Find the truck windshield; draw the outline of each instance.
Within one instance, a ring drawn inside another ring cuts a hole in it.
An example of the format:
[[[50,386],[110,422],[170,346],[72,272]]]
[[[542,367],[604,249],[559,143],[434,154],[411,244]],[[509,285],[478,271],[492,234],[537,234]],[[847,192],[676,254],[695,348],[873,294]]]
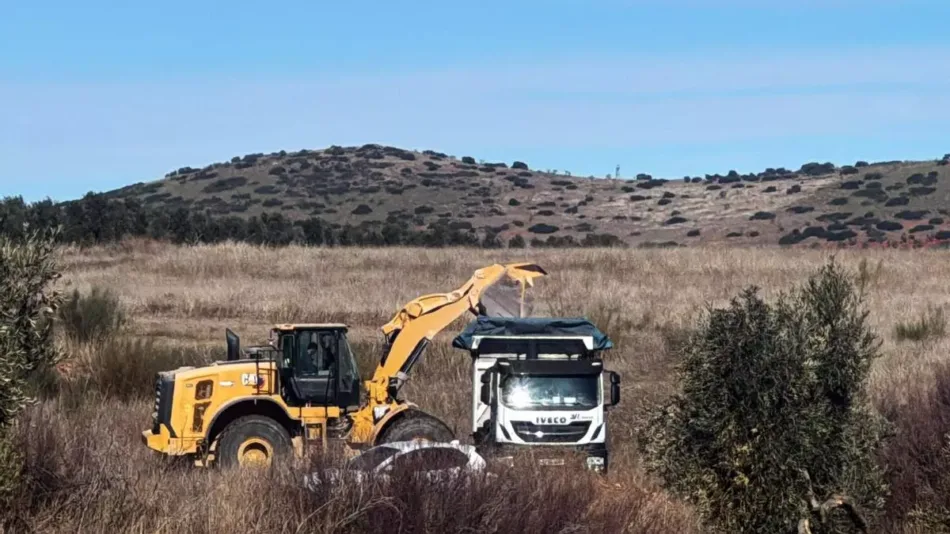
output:
[[[546,376],[508,376],[503,379],[501,385],[501,400],[506,407],[519,410],[560,409],[564,410],[593,409],[599,405],[599,382],[597,376]]]

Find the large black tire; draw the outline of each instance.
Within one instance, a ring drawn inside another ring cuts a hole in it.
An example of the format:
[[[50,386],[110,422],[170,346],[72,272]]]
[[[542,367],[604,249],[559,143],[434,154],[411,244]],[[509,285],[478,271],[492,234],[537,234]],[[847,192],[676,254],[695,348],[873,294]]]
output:
[[[411,410],[392,421],[377,440],[377,444],[394,442],[419,440],[437,442],[449,442],[455,439],[453,431],[442,421],[432,416],[416,410]]]
[[[292,450],[292,444],[290,434],[280,423],[266,416],[252,415],[239,418],[230,423],[221,434],[215,454],[215,462],[223,467],[261,465],[268,466],[273,464],[274,460],[288,455]]]

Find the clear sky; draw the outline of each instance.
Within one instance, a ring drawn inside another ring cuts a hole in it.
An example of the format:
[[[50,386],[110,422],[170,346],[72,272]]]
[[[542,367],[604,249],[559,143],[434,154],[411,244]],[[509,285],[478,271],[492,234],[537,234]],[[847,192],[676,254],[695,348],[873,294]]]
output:
[[[495,161],[523,160],[533,167],[602,177],[620,165],[622,177],[644,172],[665,177],[798,166],[806,162],[937,158],[950,150],[950,2],[911,0],[675,0],[327,2],[126,2],[7,1],[0,4],[0,196],[19,194],[32,201],[48,196],[60,200],[158,178],[183,165],[198,167],[245,153],[378,143]]]

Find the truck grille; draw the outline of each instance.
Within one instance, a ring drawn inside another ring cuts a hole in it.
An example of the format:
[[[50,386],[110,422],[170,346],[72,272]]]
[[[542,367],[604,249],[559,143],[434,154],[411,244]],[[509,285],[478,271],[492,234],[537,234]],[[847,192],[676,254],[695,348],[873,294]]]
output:
[[[574,443],[582,440],[589,430],[591,421],[583,421],[562,425],[538,425],[528,422],[512,422],[512,426],[519,438],[528,443]]]
[[[155,386],[155,399],[154,410],[152,414],[152,433],[157,435],[160,431],[160,426],[163,424],[167,427],[172,437],[177,436],[171,426],[171,409],[174,391],[174,377],[160,372],[157,376]]]

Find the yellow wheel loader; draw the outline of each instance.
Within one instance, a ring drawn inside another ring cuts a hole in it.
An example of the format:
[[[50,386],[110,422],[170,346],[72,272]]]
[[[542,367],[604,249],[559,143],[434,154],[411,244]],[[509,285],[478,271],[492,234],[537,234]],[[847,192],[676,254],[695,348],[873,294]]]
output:
[[[241,349],[239,337],[227,330],[228,359],[202,367],[185,367],[157,374],[152,427],[141,434],[147,447],[170,456],[192,456],[198,466],[269,465],[279,455],[305,456],[315,449],[325,451],[331,441],[344,444],[350,451],[386,442],[412,440],[451,441],[454,433],[442,422],[397,395],[432,338],[464,313],[494,316],[524,316],[525,291],[535,279],[546,274],[539,266],[530,263],[496,264],[477,270],[465,284],[451,293],[424,295],[409,302],[381,329],[386,339],[385,351],[371,379],[362,382],[347,339],[347,324],[286,324],[273,327],[267,345]]]

